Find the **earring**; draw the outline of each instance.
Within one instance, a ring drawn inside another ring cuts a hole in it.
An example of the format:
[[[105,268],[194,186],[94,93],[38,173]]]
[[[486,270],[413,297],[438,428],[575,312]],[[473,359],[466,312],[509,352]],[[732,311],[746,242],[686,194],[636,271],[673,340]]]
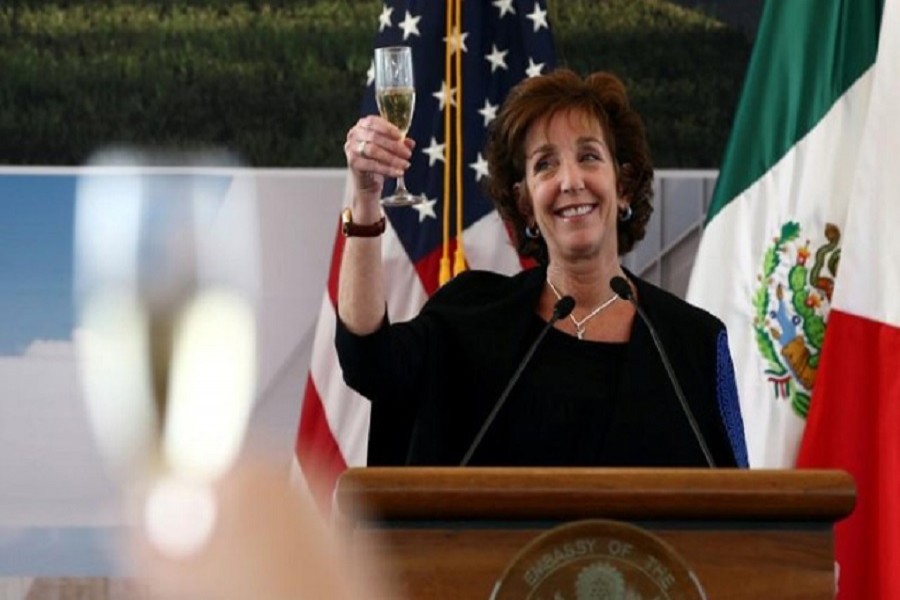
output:
[[[541,232],[537,224],[532,225],[526,225],[524,228],[524,233],[526,237],[533,240],[541,238]]]
[[[633,215],[633,211],[631,205],[626,203],[624,209],[620,210],[618,214],[618,220],[621,222],[626,222],[630,221]]]

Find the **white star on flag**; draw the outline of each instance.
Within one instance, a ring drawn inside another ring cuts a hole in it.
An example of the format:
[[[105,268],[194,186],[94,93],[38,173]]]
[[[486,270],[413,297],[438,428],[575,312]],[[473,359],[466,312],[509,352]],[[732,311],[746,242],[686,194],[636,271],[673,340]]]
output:
[[[371,62],[366,74],[366,83],[367,87],[371,85],[374,81],[374,60]]]
[[[498,105],[494,105],[490,103],[489,99],[485,98],[485,102],[484,107],[478,110],[479,114],[483,115],[484,121],[485,128],[497,115]]]
[[[442,39],[448,44],[451,54],[454,54],[460,46],[463,52],[467,52],[466,41],[466,37],[469,35],[468,32],[463,32],[460,36],[458,29],[454,28],[453,34],[449,38],[445,37]]]
[[[442,81],[440,90],[432,94],[439,102],[439,110],[443,110],[445,105],[445,99],[447,95],[447,88],[446,81]],[[455,98],[456,88],[450,88],[449,93],[451,104],[451,106],[456,106],[456,102]]]
[[[480,181],[482,177],[488,177],[489,175],[488,164],[484,158],[480,151],[477,156],[476,162],[468,164],[476,173],[475,180]]]
[[[529,57],[529,65],[526,69],[526,73],[529,78],[539,76],[543,71],[544,63],[536,63]]]
[[[412,206],[419,214],[419,222],[422,223],[427,218],[436,219],[436,214],[434,210],[434,206],[436,203],[436,199],[427,198],[420,203]]]
[[[499,9],[499,18],[502,18],[506,14],[515,14],[515,10],[512,4],[514,0],[494,0],[493,5]]]
[[[497,48],[496,44],[492,44],[492,52],[484,57],[485,59],[491,63],[491,72],[493,73],[497,68],[501,68],[505,70],[508,68],[505,61],[505,57],[508,52],[507,50],[501,51]]]
[[[391,27],[391,15],[393,11],[393,7],[384,6],[383,10],[379,17],[379,32],[383,32],[385,28]]]
[[[425,154],[429,157],[429,167],[434,166],[435,162],[440,161],[444,162],[444,154],[445,144],[438,144],[435,137],[432,137],[429,146],[421,150]]]
[[[413,17],[410,12],[407,10],[403,21],[398,25],[403,31],[403,40],[405,41],[411,35],[421,36],[421,35],[418,29],[418,23],[422,16]]]
[[[547,11],[542,11],[539,4],[535,4],[534,11],[526,16],[526,17],[534,22],[534,32],[537,32],[542,27],[550,29],[547,20]]]

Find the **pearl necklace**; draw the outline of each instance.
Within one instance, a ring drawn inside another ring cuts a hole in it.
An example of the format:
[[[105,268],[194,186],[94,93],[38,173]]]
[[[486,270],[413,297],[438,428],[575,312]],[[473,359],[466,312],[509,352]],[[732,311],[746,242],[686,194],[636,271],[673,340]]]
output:
[[[575,327],[576,335],[579,340],[583,340],[586,328],[586,323],[618,299],[618,295],[613,292],[613,295],[599,305],[581,320],[577,320],[571,312],[569,316]],[[558,300],[562,300],[562,296],[548,277],[547,282]]]

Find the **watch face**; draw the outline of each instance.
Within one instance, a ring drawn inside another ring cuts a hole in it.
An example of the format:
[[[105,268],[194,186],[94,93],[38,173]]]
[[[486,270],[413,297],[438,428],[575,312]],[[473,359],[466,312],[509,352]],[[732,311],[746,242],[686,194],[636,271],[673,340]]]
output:
[[[694,573],[670,546],[646,530],[624,523],[606,520],[587,520],[564,525],[541,535],[523,549],[507,568],[495,587],[491,600],[594,600],[640,600],[644,599],[705,600],[706,596]]]

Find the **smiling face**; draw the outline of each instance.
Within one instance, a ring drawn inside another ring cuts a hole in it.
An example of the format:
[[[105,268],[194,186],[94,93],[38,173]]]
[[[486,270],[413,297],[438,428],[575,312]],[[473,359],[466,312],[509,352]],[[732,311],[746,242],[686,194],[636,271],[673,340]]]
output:
[[[530,127],[525,140],[525,179],[519,186],[519,208],[530,224],[537,224],[546,242],[551,263],[574,262],[602,257],[613,261],[617,256],[617,212],[627,201],[619,196],[617,188],[617,166],[602,127],[595,117],[580,111],[568,110],[538,120]]]

